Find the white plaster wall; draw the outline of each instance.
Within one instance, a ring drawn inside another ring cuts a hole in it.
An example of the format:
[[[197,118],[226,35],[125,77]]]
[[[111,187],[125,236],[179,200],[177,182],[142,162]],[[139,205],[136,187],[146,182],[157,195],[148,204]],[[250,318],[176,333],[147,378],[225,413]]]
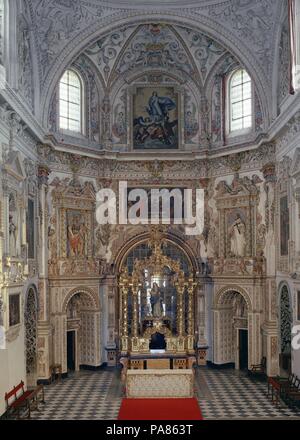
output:
[[[8,368],[8,350],[6,349],[4,350],[0,350],[0,414],[3,414],[5,410],[5,403],[4,396],[8,389],[9,378],[8,373],[9,369]]]
[[[26,388],[26,377],[25,360],[24,337],[24,329],[22,325],[20,333],[16,340],[9,343],[8,342],[5,350],[0,350],[0,414],[4,413],[6,409],[5,402],[5,393],[11,390],[15,386],[19,384],[21,380],[25,383]]]

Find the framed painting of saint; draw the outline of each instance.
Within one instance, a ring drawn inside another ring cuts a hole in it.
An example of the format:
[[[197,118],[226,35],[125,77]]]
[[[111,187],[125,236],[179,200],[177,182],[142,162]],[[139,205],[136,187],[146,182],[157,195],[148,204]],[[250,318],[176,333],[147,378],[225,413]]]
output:
[[[67,257],[82,257],[87,256],[87,252],[89,235],[89,231],[85,216],[81,211],[69,210],[67,213]]]
[[[9,326],[11,327],[16,325],[20,323],[20,294],[12,294],[10,295],[9,296]]]
[[[139,150],[148,149],[179,149],[179,104],[178,93],[174,87],[167,86],[165,87],[144,87],[137,87],[133,96],[133,109],[132,113],[133,117],[133,149]]]

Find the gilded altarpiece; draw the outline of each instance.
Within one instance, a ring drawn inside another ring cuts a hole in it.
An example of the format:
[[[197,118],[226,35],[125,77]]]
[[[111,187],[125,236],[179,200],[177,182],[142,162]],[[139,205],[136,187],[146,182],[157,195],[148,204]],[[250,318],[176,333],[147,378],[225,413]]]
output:
[[[195,289],[196,285],[192,271],[187,276],[182,270],[179,262],[164,255],[162,247],[165,243],[158,229],[153,229],[148,244],[151,250],[151,255],[144,260],[135,260],[132,272],[128,273],[128,268],[124,267],[119,278],[120,304],[120,321],[121,351],[123,355],[150,354],[158,348],[167,354],[193,355],[195,348]]]

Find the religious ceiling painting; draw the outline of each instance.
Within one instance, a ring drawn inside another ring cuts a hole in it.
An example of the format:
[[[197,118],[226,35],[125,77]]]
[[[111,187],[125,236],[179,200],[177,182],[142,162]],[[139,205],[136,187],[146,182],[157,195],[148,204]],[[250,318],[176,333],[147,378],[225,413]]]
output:
[[[137,150],[146,149],[179,149],[179,107],[179,103],[178,94],[174,87],[163,87],[137,87],[136,91],[133,95],[133,148]]]

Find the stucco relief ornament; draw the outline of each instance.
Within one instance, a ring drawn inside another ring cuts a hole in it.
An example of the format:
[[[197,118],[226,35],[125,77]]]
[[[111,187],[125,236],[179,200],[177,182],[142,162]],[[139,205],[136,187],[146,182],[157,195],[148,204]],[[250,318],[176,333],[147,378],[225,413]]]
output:
[[[258,226],[257,233],[258,249],[260,254],[263,254],[264,249],[266,245],[266,238],[267,228],[265,224],[261,224]]]
[[[47,185],[48,184],[48,180],[50,172],[51,172],[47,165],[39,165],[38,168],[38,178],[39,186],[43,185]]]
[[[153,177],[157,179],[161,177],[164,171],[164,162],[160,161],[159,161],[156,159],[155,161],[147,162],[146,165],[147,168],[153,176]]]
[[[196,32],[190,30],[185,28],[180,27],[178,28],[185,41],[187,40],[190,49],[195,59],[198,62],[202,78],[205,80],[208,72],[211,68],[225,51],[226,50],[213,40],[207,36],[203,34]]]
[[[109,224],[105,224],[99,226],[96,231],[95,236],[96,234],[96,250],[97,256],[101,257],[105,261],[108,263],[112,260],[112,249],[114,242],[118,239],[118,235],[114,233],[115,226]]]
[[[268,163],[263,167],[262,171],[265,179],[264,188],[266,194],[265,209],[265,217],[266,229],[267,233],[270,229],[274,230],[275,208],[275,196],[276,174],[276,168],[274,163]]]
[[[32,71],[31,54],[30,33],[28,24],[24,15],[23,14],[19,17],[18,30],[18,49],[19,71],[19,82],[18,80],[20,90],[30,106],[32,106],[33,100],[33,93],[34,89],[32,83],[32,77],[31,73]]]
[[[103,100],[103,102],[101,108],[102,113],[103,129],[103,134],[102,141],[109,147],[111,142],[112,142],[110,130],[110,118],[111,112],[110,99],[108,95],[106,95]]]
[[[261,62],[265,71],[268,72],[271,66],[271,47],[269,34],[274,30],[275,21],[275,15],[277,12],[278,4],[273,0],[265,0],[261,1],[253,0],[234,0],[230,2],[223,2],[217,6],[210,6],[209,11],[210,17],[214,18],[221,21],[231,28],[232,32],[238,36],[242,40],[247,41],[247,45],[251,45],[253,51]]]
[[[219,182],[216,188],[218,196],[222,196],[226,194],[236,195],[242,192],[248,194],[252,194],[254,195],[259,193],[259,189],[257,185],[263,182],[257,174],[253,175],[251,179],[247,176],[240,178],[239,173],[235,173],[234,178],[230,186],[226,181]]]

